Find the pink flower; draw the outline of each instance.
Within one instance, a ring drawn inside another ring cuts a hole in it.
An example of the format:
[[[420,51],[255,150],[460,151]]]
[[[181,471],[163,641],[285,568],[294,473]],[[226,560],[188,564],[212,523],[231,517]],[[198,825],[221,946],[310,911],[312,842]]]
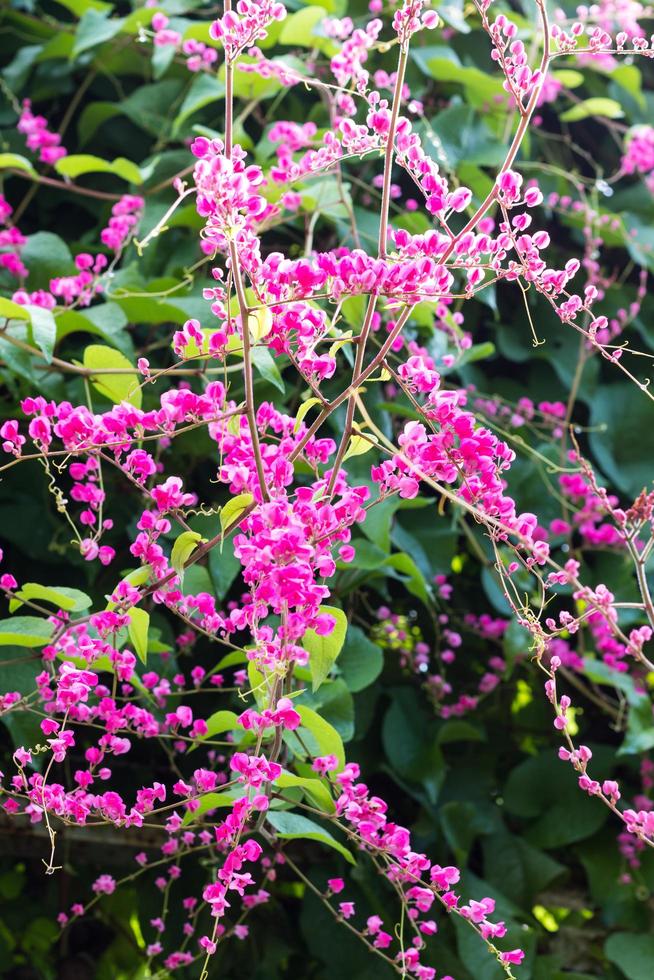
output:
[[[110,874],[101,874],[92,885],[92,890],[98,895],[105,894],[110,895],[115,891],[116,885],[115,879]]]
[[[513,965],[519,965],[524,958],[525,954],[521,949],[515,949],[511,951],[501,953],[500,958],[501,962]]]

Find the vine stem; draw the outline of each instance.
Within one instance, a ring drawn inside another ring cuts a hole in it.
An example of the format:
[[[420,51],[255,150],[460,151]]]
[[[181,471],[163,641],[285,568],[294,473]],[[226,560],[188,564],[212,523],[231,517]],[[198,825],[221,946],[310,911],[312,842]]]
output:
[[[352,434],[356,402],[357,387],[351,385],[348,396],[348,401],[345,425],[328,485],[327,496],[332,496],[336,482],[347,448],[349,440]],[[368,304],[357,347],[352,377],[353,381],[360,376],[362,372],[365,350],[371,327],[377,300],[376,295],[371,295]]]
[[[378,243],[378,258],[385,259],[387,242],[391,184],[395,137],[402,97],[402,92],[408,56],[408,41],[401,46],[398,61],[389,128],[385,150],[381,210]],[[378,297],[371,293],[359,337],[351,381],[346,398],[348,402],[345,425],[328,485],[328,497],[332,496],[352,432],[356,404],[355,397],[357,390],[356,380],[362,373],[366,349]]]
[[[545,81],[549,63],[552,57],[550,50],[549,22],[544,0],[535,0],[540,14],[543,36],[543,52],[540,65],[541,76],[532,93],[527,105],[521,114],[520,122],[501,168],[498,173],[498,177],[510,169],[516,158],[528,128],[540,94]],[[453,239],[440,261],[445,263],[454,250],[459,240],[476,226],[480,219],[486,214],[497,198],[498,194],[498,186],[496,182],[485,199],[463,228]]]
[[[395,137],[402,98],[402,92],[408,57],[408,41],[401,46],[398,62],[389,130],[385,149],[381,212],[378,243],[378,254],[380,258],[385,259],[388,230],[391,184]]]
[[[103,200],[119,201],[123,195],[93,189],[80,186],[72,182],[61,181],[45,176],[14,168],[8,168],[8,172],[15,176],[21,177],[37,184],[42,184],[73,192],[81,195]]]
[[[355,370],[350,385],[324,409],[310,427],[289,458],[291,462],[297,457],[306,444],[338,406],[348,399],[352,405],[352,410],[348,407],[345,429],[329,484],[332,491],[345,451],[346,441],[349,437],[348,420],[351,428],[354,408],[352,399],[358,387],[384,359],[407,320],[412,307],[404,311],[383,346],[367,368],[362,370],[369,330],[364,334],[371,303],[376,303],[376,297],[371,296],[366,318],[360,334],[356,360],[359,366],[358,377]],[[391,116],[391,122],[386,146],[381,215],[378,248],[380,258],[385,257],[390,197],[391,170],[394,151],[394,142],[401,101],[401,93],[408,54],[408,45],[403,45],[400,52]],[[520,122],[498,175],[508,171],[516,158],[537,104],[551,58],[549,32],[549,22],[544,0],[536,0],[540,15],[543,34],[543,53],[540,65],[541,76],[532,93],[528,103],[522,112]],[[462,236],[475,227],[497,199],[498,187],[497,182],[460,232],[454,236],[440,261],[444,264],[452,254]]]
[[[233,141],[233,81],[234,63],[226,54],[225,63],[225,154],[228,160],[231,160]],[[232,11],[232,0],[224,0],[224,13]]]
[[[412,304],[403,310],[392,330],[378,352],[366,368],[362,370],[358,376],[352,380],[349,386],[328,405],[315,420],[289,456],[289,461],[293,463],[305,446],[335,409],[350,397],[358,388],[374,371],[383,361],[396,339],[399,335],[410,315],[414,304]]]
[[[251,349],[251,342],[249,328],[249,312],[245,292],[241,275],[236,247],[234,242],[230,241],[229,246],[231,269],[237,295],[241,321],[243,341],[244,380],[246,411],[260,490],[263,501],[269,501],[269,496],[267,488],[256,419]]]

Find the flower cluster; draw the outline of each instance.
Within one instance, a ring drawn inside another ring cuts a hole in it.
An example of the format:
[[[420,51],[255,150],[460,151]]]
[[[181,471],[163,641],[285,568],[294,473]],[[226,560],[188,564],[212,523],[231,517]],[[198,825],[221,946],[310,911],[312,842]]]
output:
[[[52,166],[60,159],[66,156],[68,152],[65,147],[61,145],[61,135],[48,129],[48,122],[46,118],[32,113],[30,100],[26,99],[23,103],[21,114],[17,124],[18,131],[26,137],[26,144],[29,149],[38,154],[39,161]]]
[[[209,28],[212,45],[181,34],[161,11],[154,12],[151,35],[158,60],[181,53],[190,72],[224,71],[225,125],[191,140],[193,186],[173,178],[177,201],[137,248],[162,232],[176,205],[192,194],[202,228],[200,250],[213,278],[203,291],[210,328],[199,312],[150,338],[137,366],[105,370],[57,360],[111,397],[111,408],[98,409],[89,394],[74,404],[52,384],[21,402],[22,419],[5,418],[0,431],[8,468],[36,457],[79,557],[100,563],[108,584],[101,605],[73,589],[48,594],[56,612],[44,617],[41,589],[6,572],[0,579],[11,612],[29,602],[39,614],[40,666],[30,703],[45,743],[15,748],[12,775],[2,776],[2,808],[44,825],[54,850],[57,823],[157,830],[154,854],[138,853],[139,872],[155,868],[164,903],[146,952],[170,972],[214,956],[224,938],[248,936],[245,915],[266,901],[277,875],[292,870],[295,837],[328,843],[345,858],[355,850],[378,870],[401,906],[401,926],[373,913],[356,929],[357,903],[343,897],[344,880],[331,877],[326,894],[302,877],[338,917],[401,975],[435,980],[425,941],[439,930],[431,910],[439,907],[484,942],[509,978],[526,954],[497,948],[508,932],[491,897],[463,900],[459,868],[434,862],[346,758],[339,732],[322,716],[318,688],[341,668],[336,660],[355,614],[345,601],[349,571],[372,560],[403,573],[432,613],[429,636],[385,603],[372,636],[418,679],[441,724],[468,714],[496,692],[510,666],[503,646],[511,621],[503,615],[454,610],[449,574],[422,583],[407,554],[404,566],[358,535],[395,506],[452,506],[474,542],[474,521],[483,528],[483,561],[498,572],[502,595],[531,640],[561,746],[559,757],[574,768],[581,791],[604,803],[620,821],[622,851],[635,869],[641,847],[654,846],[654,813],[647,797],[624,809],[619,782],[591,775],[592,750],[574,743],[576,706],[556,686],[569,670],[581,685],[588,639],[606,671],[630,675],[629,695],[643,699],[654,616],[645,567],[654,529],[654,495],[642,494],[625,510],[566,441],[574,403],[524,395],[511,402],[453,382],[452,373],[472,350],[474,327],[459,307],[497,283],[540,295],[568,329],[582,333],[582,352],[620,362],[610,343],[640,312],[646,284],[610,318],[593,310],[612,284],[596,252],[605,217],[585,198],[544,192],[515,162],[536,108],[561,90],[546,87],[550,38],[559,55],[576,51],[583,37],[593,58],[626,50],[653,52],[628,3],[614,16],[598,5],[581,23],[558,18],[535,64],[515,22],[502,13],[490,21],[491,0],[476,3],[516,124],[494,180],[480,171],[467,187],[433,149],[420,100],[411,100],[406,57],[415,33],[436,28],[440,18],[420,0],[405,0],[393,14],[389,43],[381,20],[325,19],[320,29],[329,57],[299,71],[268,59],[257,46],[287,11],[277,0],[237,0]],[[0,266],[21,284],[12,301],[58,315],[94,303],[135,235],[146,198],[128,193],[114,203],[100,242],[113,255],[78,253],[74,273],[50,278],[47,291],[23,289],[25,236],[11,223],[12,207],[0,195]],[[309,121],[273,120],[256,163],[235,139],[233,82],[243,52],[251,56],[243,69],[319,92],[329,108],[330,130]],[[515,449],[533,432],[550,445],[532,451],[557,476],[563,516],[545,520],[520,505]],[[613,588],[582,570],[585,551],[618,551],[635,562],[641,602],[620,603]],[[360,234],[345,175],[352,160],[385,161],[364,193],[380,192],[379,228]],[[120,791],[114,778],[123,757],[135,758],[142,743],[161,745],[175,772]],[[183,898],[183,939],[164,946],[169,893],[194,854],[210,869],[196,894]],[[52,165],[68,151],[26,100],[17,127],[42,162]],[[314,177],[336,188],[339,238],[317,235],[308,212]],[[551,214],[581,219],[584,256],[549,261]],[[654,129],[644,125],[627,137],[620,175],[654,175]],[[173,452],[182,436],[201,434],[206,482],[198,491]],[[128,544],[118,562],[114,520],[122,511],[107,489],[109,472],[132,494]],[[382,428],[365,395],[378,384],[404,417]],[[423,221],[395,221],[391,207],[409,184],[424,206]],[[295,381],[287,410],[254,389],[257,376],[273,388]],[[286,220],[295,233],[307,217],[304,249],[265,235]],[[472,684],[463,670],[469,646],[488,651]],[[118,887],[114,876],[102,872],[92,886],[95,903]],[[26,696],[13,690],[0,696],[0,714],[18,712]],[[396,71],[372,70],[377,51],[397,53]],[[150,627],[150,619],[183,624],[173,640]],[[194,657],[200,642],[223,653],[213,666]],[[4,340],[33,357],[40,352],[7,328]],[[78,902],[59,916],[62,928],[87,910]],[[305,815],[288,808],[309,809],[322,823],[303,835]],[[204,710],[218,693],[238,710]],[[164,345],[173,350],[161,368],[150,364]],[[25,335],[38,341],[38,314]],[[541,29],[548,32],[547,13],[538,2]],[[608,32],[614,19],[622,29],[614,42]],[[106,374],[121,386],[101,387]],[[527,649],[513,659],[526,666]],[[586,283],[572,287],[582,268]]]

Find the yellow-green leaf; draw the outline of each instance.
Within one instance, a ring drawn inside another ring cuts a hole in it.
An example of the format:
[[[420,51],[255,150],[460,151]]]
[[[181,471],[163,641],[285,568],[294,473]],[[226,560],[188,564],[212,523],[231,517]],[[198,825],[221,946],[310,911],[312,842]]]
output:
[[[345,754],[342,740],[335,728],[312,709],[303,705],[295,705],[296,709],[300,715],[301,719],[300,735],[312,756],[335,755],[338,761],[338,772],[345,766]],[[293,750],[297,751],[299,743],[293,736],[293,732],[288,732],[284,738],[293,746]]]
[[[580,121],[592,116],[601,116],[614,119],[621,118],[624,114],[621,106],[617,101],[603,97],[593,97],[575,104],[573,107],[561,114],[560,119],[565,122],[569,122]]]
[[[121,581],[127,583],[136,588],[148,582],[151,576],[151,569],[149,565],[144,565],[126,574]],[[115,609],[118,603],[112,601],[108,599],[107,609],[111,610]],[[116,586],[115,592],[119,586]]]
[[[29,616],[18,616],[0,621],[0,646],[9,645],[31,647],[42,647],[50,640],[54,629],[53,624],[45,619]]]
[[[314,629],[308,629],[302,639],[302,645],[309,654],[312,683],[312,688],[314,692],[318,689],[327,677],[339,654],[344,644],[348,622],[344,612],[336,607],[324,605],[318,610],[322,614],[327,614],[336,620],[333,631],[329,634],[325,635],[318,634]]]
[[[204,794],[200,799],[198,809],[191,811],[187,811],[182,822],[185,827],[191,823],[206,812],[218,808],[231,807],[236,800],[242,797],[242,793],[225,791],[221,793],[216,792]]]
[[[250,660],[247,665],[248,679],[252,695],[253,695],[259,709],[266,707],[269,689],[269,685],[263,673],[259,671],[254,661]]]
[[[313,406],[321,404],[320,398],[312,397],[302,403],[296,414],[296,419],[294,427],[294,432],[297,432],[303,420],[307,413]]]
[[[183,581],[184,568],[191,555],[198,545],[203,539],[199,533],[191,531],[184,531],[176,540],[172,549],[170,563],[173,568],[178,574],[180,578],[180,582]]]
[[[353,335],[352,331],[350,330],[342,334],[341,337],[331,344],[328,353],[328,357],[335,357],[336,353],[347,344],[352,343]]]
[[[552,76],[566,88],[571,89],[579,87],[584,81],[584,77],[581,72],[571,69],[562,69],[553,72]]]
[[[88,154],[73,154],[62,158],[56,162],[55,169],[60,175],[73,179],[88,173],[110,173],[130,183],[137,184],[142,183],[142,177],[139,168],[134,162],[122,157],[118,157],[110,161]]]
[[[31,600],[39,602],[47,602],[65,611],[73,611],[78,612],[90,608],[93,600],[85,593],[76,589],[65,587],[54,587],[44,586],[37,583],[24,583],[17,594],[20,600]],[[13,599],[10,609],[19,607],[23,603]]]
[[[57,335],[57,327],[55,319],[51,310],[35,305],[30,305],[29,309],[29,313],[32,329],[32,338],[42,352],[47,362],[51,363]]]
[[[32,164],[29,160],[21,155],[14,153],[0,153],[0,170],[9,169],[18,169],[32,174],[36,173]]]
[[[327,787],[322,780],[315,778],[299,776],[292,773],[284,772],[273,782],[281,788],[292,787],[300,787],[308,798],[326,812],[333,813],[335,809],[334,801]]]
[[[373,448],[374,443],[376,440],[372,437],[364,437],[356,434],[351,437],[347,450],[343,458],[344,461],[351,457],[365,454]]]
[[[150,618],[149,614],[145,610],[135,607],[129,611],[130,621],[128,628],[128,635],[136,653],[140,660],[145,664],[147,660],[148,640],[148,634]]]
[[[325,20],[325,11],[323,7],[317,6],[309,6],[288,16],[282,24],[279,40],[282,45],[299,46],[309,48],[316,47],[328,54],[334,53],[334,42],[313,30]]]
[[[252,311],[248,316],[248,326],[250,335],[254,342],[258,342],[268,334],[272,328],[273,324],[273,318],[269,307],[265,306]]]
[[[234,497],[220,509],[220,523],[223,534],[231,526],[236,523],[243,514],[251,505],[254,501],[254,496],[250,493],[243,493]]]
[[[31,319],[29,311],[26,307],[0,296],[0,317],[4,319],[15,319],[30,322]]]
[[[90,380],[94,387],[103,395],[116,404],[126,401],[137,408],[141,408],[142,398],[142,392],[139,386],[138,375],[129,360],[120,352],[112,348],[102,345],[90,345],[84,350],[83,365],[92,372],[97,370],[99,374],[91,374]]]

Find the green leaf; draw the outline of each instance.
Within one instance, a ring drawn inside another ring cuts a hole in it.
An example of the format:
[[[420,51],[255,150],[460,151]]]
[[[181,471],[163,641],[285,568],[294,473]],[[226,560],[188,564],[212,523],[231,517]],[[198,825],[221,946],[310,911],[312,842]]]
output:
[[[207,568],[198,564],[193,564],[186,569],[184,574],[183,591],[185,595],[196,595],[202,592],[210,594],[213,594],[213,584],[209,572]]]
[[[252,349],[252,362],[261,376],[284,394],[285,388],[284,383],[278,367],[270,352],[267,347],[257,346]]]
[[[129,612],[130,622],[128,628],[128,635],[136,653],[140,660],[145,664],[147,660],[148,642],[148,634],[150,619],[149,614],[144,610],[134,606]]]
[[[177,134],[185,121],[198,110],[225,97],[225,84],[206,72],[202,72],[195,77],[173,123],[172,132],[173,136]]]
[[[35,688],[35,676],[41,669],[40,662],[35,657],[32,648],[23,647],[7,646],[0,651],[0,696],[11,691],[16,691],[22,695],[29,695],[33,693]]]
[[[87,154],[73,154],[62,158],[56,162],[55,169],[58,173],[73,180],[82,175],[89,173],[110,173],[130,183],[137,184],[142,183],[142,177],[138,165],[123,157],[118,157],[111,161]]]
[[[312,683],[312,689],[315,693],[327,677],[338,656],[342,649],[348,627],[347,618],[344,612],[339,608],[325,605],[320,607],[319,612],[323,614],[328,614],[336,620],[333,631],[326,635],[320,635],[310,628],[306,631],[301,641],[304,648],[309,654]]]
[[[565,873],[566,868],[545,853],[530,846],[519,837],[502,830],[492,832],[477,819],[477,812],[473,810],[472,821],[477,823],[479,833],[483,834],[482,845],[484,857],[484,873],[489,882],[501,889],[524,908],[529,908],[531,897],[545,889],[552,881]]]
[[[388,556],[387,552],[372,542],[362,538],[357,538],[351,542],[355,549],[355,557],[351,562],[343,563],[343,568],[354,568],[367,571],[377,570]]]
[[[84,366],[92,371],[99,370],[103,373],[91,377],[91,382],[100,393],[116,404],[126,401],[137,408],[141,408],[142,398],[142,391],[139,385],[139,377],[130,361],[121,352],[102,345],[91,345],[85,348],[83,360]],[[109,369],[120,371],[131,372],[113,374]]]
[[[263,673],[259,671],[254,661],[250,660],[247,664],[247,672],[251,691],[260,710],[266,705],[266,696],[267,688],[266,679]]]
[[[641,695],[639,699],[631,705],[629,712],[627,730],[623,743],[618,751],[618,755],[642,754],[654,747],[654,719],[652,705],[649,695]]]
[[[488,167],[499,166],[504,159],[505,149],[503,142],[493,135],[482,118],[470,105],[452,104],[436,116],[433,126],[449,165],[454,167],[464,162]]]
[[[243,66],[256,64],[255,59],[246,54],[241,54],[234,75],[234,94],[237,98],[249,101],[270,99],[282,90],[281,82],[273,75],[265,77],[256,72],[243,70]],[[297,59],[288,57],[272,59],[273,63],[303,74],[302,63]],[[218,82],[225,83],[225,66],[223,61],[218,73]]]
[[[99,45],[115,37],[121,30],[124,22],[122,18],[109,19],[109,10],[89,9],[84,13],[77,26],[72,54],[73,59],[83,52]]]
[[[77,17],[82,17],[85,12],[92,9],[102,12],[103,11],[110,12],[113,6],[113,3],[104,2],[104,0],[55,0],[58,4],[64,7]]]
[[[446,83],[458,83],[464,87],[466,100],[472,107],[481,108],[488,106],[494,96],[502,93],[502,83],[497,75],[492,75],[472,66],[464,66],[456,62],[452,57],[451,49],[441,48],[442,55],[439,51],[439,56],[430,58],[427,62],[428,72],[435,80]],[[425,60],[427,50],[426,48],[419,59],[419,63]]]
[[[171,553],[170,564],[183,582],[184,568],[191,555],[196,549],[198,545],[203,539],[199,533],[192,531],[184,531],[175,541]]]
[[[613,119],[620,118],[624,115],[621,105],[614,100],[603,97],[593,97],[576,104],[572,107],[561,114],[560,119],[565,122],[574,122],[583,120],[590,117],[602,116]]]
[[[129,359],[133,354],[133,346],[131,338],[125,328],[128,322],[127,317],[121,307],[116,302],[105,302],[83,310],[66,310],[58,313],[56,318],[57,328],[57,339],[60,341],[70,334],[77,332],[86,332],[100,337],[113,347],[119,350]]]
[[[385,566],[392,568],[403,575],[408,576],[404,580],[407,590],[413,595],[420,599],[425,605],[429,606],[433,600],[430,586],[413,559],[406,553],[392,554],[385,562]]]
[[[632,96],[640,108],[646,109],[647,104],[646,99],[642,91],[642,74],[638,67],[622,63],[612,70],[610,75],[612,83],[617,85]]]
[[[273,827],[278,837],[291,840],[296,839],[308,839],[322,843],[336,850],[351,864],[355,864],[355,860],[349,850],[337,840],[326,830],[322,826],[303,816],[286,811],[269,812],[266,817],[266,821]]]
[[[438,731],[437,738],[437,743],[440,745],[452,742],[471,741],[485,741],[485,735],[478,727],[464,720],[458,719],[452,719],[445,722]]]
[[[613,669],[602,661],[594,657],[586,656],[583,660],[585,676],[594,684],[606,684],[624,692],[628,703],[633,706],[638,706],[645,700],[650,703],[648,697],[637,691],[634,680],[632,676]]]
[[[51,310],[31,304],[26,308],[28,308],[31,320],[33,340],[43,353],[47,363],[51,363],[57,335],[57,327],[55,319]]]
[[[42,742],[42,732],[40,728],[39,719],[33,712],[14,710],[0,715],[0,720],[8,729],[15,749],[24,746],[34,746]],[[39,772],[43,767],[43,756],[35,753],[32,757],[32,765]]]
[[[652,405],[647,395],[628,382],[621,382],[601,387],[593,400],[591,408],[591,427],[589,437],[592,450],[602,469],[618,488],[634,498],[644,487],[650,487],[652,479],[652,469],[650,461],[654,452],[654,427],[652,423]]]
[[[33,165],[29,160],[21,155],[14,153],[0,153],[0,171],[7,169],[15,169],[27,172],[33,175],[36,175]]]
[[[366,519],[361,528],[366,537],[384,552],[388,553],[391,547],[390,532],[395,513],[399,505],[399,499],[395,497],[389,497],[367,512]]]
[[[242,568],[239,559],[234,555],[230,540],[224,541],[222,550],[215,548],[210,551],[208,561],[208,566],[216,597],[220,602],[225,597]]]
[[[654,935],[648,934],[637,934],[625,932],[618,932],[610,936],[605,943],[604,950],[607,957],[610,961],[618,966],[629,980],[651,980],[654,961]]]
[[[140,28],[149,26],[158,9],[165,6],[165,0],[161,5],[155,4],[151,7],[136,7],[132,13],[125,17],[122,30],[124,33],[137,34]]]
[[[254,502],[254,498],[252,494],[248,493],[242,493],[234,497],[226,504],[222,507],[219,515],[220,519],[221,530],[224,534],[229,527],[238,521],[244,513]]]
[[[473,345],[462,353],[454,365],[454,369],[458,369],[468,364],[487,359],[491,357],[495,354],[496,350],[494,343],[489,341],[482,343]]]
[[[106,121],[121,113],[121,107],[111,102],[102,102],[101,101],[88,103],[81,113],[78,120],[77,127],[80,143],[81,145],[85,145],[93,136],[98,128]]]
[[[297,705],[296,709],[300,715],[302,722],[301,729],[301,736],[305,744],[313,756],[335,755],[339,763],[339,772],[345,764],[345,754],[342,739],[334,727],[327,722],[314,710],[304,705]],[[297,739],[293,739],[293,732],[288,733],[289,744],[292,744],[295,752],[298,744]]]
[[[382,740],[386,754],[396,773],[404,780],[423,784],[434,803],[445,773],[445,761],[435,739],[436,722],[427,715],[415,692],[409,689],[391,688],[393,699],[383,719]]]
[[[77,589],[65,587],[51,587],[29,582],[22,585],[20,589],[16,594],[21,600],[33,600],[39,602],[48,602],[60,609],[71,612],[79,612],[90,608],[92,604],[91,598],[85,593]],[[23,604],[18,601],[14,600],[16,609]]]
[[[138,87],[126,98],[118,104],[119,111],[125,115],[138,127],[145,130],[158,138],[166,137],[169,132],[171,123],[171,107],[176,101],[187,83],[177,79],[166,79],[150,85],[142,85]]]
[[[46,620],[30,616],[17,616],[12,618],[0,621],[0,646],[12,645],[28,647],[41,647],[48,643],[53,633],[54,625]]]
[[[356,693],[371,685],[377,678],[383,669],[384,657],[382,649],[375,643],[371,641],[359,627],[350,625],[347,631],[344,644],[338,660],[338,666],[344,681],[350,692]]]
[[[174,45],[165,45],[161,46],[154,46],[152,53],[152,73],[155,80],[161,79],[166,73],[175,59],[176,51]]]
[[[302,692],[295,704],[305,705],[318,713],[322,719],[334,728],[344,743],[352,739],[354,732],[354,700],[342,677],[324,683],[316,693],[306,690]],[[300,680],[308,673],[304,668],[297,668],[297,675]]]
[[[29,270],[28,284],[29,290],[40,288],[49,289],[50,279],[58,276],[73,275],[78,271],[75,266],[68,246],[61,237],[51,232],[42,231],[29,236],[25,245],[21,251],[21,257],[24,263]]]
[[[508,813],[525,818],[536,818],[524,836],[529,843],[544,849],[566,846],[591,836],[600,828],[607,818],[606,808],[598,805],[598,801],[580,792],[575,774],[569,765],[565,765],[553,754],[546,753],[527,759],[511,771],[503,792],[504,804]],[[598,751],[594,750],[593,767],[593,776],[600,781],[610,776],[610,769]]]
[[[444,4],[438,4],[438,13],[447,24],[454,28],[459,33],[469,33],[471,29],[465,19],[463,0],[449,0]]]

